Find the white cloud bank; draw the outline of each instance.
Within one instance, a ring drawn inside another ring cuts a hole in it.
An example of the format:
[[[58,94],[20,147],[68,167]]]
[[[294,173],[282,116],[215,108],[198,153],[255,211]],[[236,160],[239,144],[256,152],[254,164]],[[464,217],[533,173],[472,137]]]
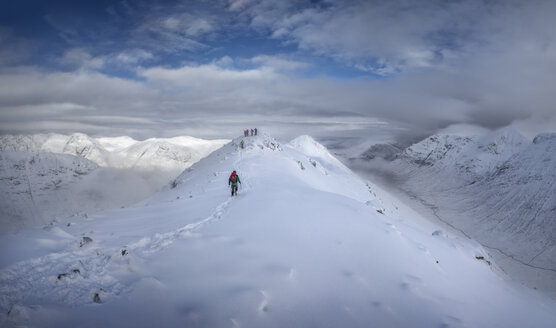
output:
[[[375,121],[397,122],[420,133],[433,131],[451,126],[471,125],[489,129],[514,124],[526,130],[529,135],[544,130],[556,130],[556,114],[553,87],[556,83],[556,26],[552,15],[556,7],[554,1],[451,1],[408,2],[404,1],[327,1],[304,5],[290,1],[245,0],[226,2],[227,16],[220,18],[213,13],[196,15],[186,5],[143,15],[143,22],[135,26],[129,42],[118,52],[95,55],[81,47],[70,49],[58,61],[70,70],[64,72],[35,67],[11,67],[0,70],[0,132],[36,132],[54,130],[65,133],[77,130],[92,134],[131,135],[137,138],[189,134],[205,137],[232,137],[248,125],[275,126],[285,130],[287,124],[302,126],[302,134],[311,125],[329,128],[341,122],[363,122],[372,126]],[[190,61],[172,65],[149,65],[165,51],[210,49],[207,41],[216,40],[224,29],[228,38],[235,33],[245,32],[296,47],[294,51],[271,54],[254,53],[246,56],[224,55],[202,63]],[[330,58],[340,65],[385,76],[385,78],[337,77],[325,73],[327,68],[313,58]],[[111,75],[106,69],[115,67],[127,69],[135,77],[124,78]]]

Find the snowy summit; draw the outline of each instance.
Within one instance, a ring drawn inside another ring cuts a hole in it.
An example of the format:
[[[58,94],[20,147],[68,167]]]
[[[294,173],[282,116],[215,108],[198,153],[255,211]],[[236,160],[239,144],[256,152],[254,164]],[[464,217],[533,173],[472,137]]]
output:
[[[2,257],[0,272],[0,322],[1,326],[68,327],[362,327],[554,327],[556,323],[556,302],[529,289],[519,286],[504,278],[479,244],[439,229],[396,201],[373,184],[362,181],[310,137],[302,136],[284,145],[268,135],[235,139],[195,164],[151,198],[133,207],[70,218],[53,225],[27,229],[0,237],[0,246],[9,253]],[[237,197],[230,197],[228,177],[234,169],[242,180]]]

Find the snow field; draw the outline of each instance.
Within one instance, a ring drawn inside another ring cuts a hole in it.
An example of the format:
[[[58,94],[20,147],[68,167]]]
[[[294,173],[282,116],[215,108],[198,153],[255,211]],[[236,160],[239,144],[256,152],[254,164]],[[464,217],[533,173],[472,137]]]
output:
[[[417,224],[416,213],[402,206],[375,186],[361,181],[309,137],[303,137],[283,146],[269,136],[245,137],[246,149],[239,150],[239,138],[195,164],[153,197],[133,207],[70,218],[57,225],[23,230],[0,241],[16,253],[0,270],[2,325],[142,327],[156,326],[179,327],[459,327],[552,327],[556,321],[556,303],[510,283],[494,273],[483,250],[477,243],[441,232],[433,226]],[[237,170],[242,183],[237,197],[231,197],[226,180],[233,169]],[[48,250],[41,247],[48,238],[54,246]],[[38,251],[17,252],[21,248],[34,248]],[[85,236],[93,240],[80,248]]]

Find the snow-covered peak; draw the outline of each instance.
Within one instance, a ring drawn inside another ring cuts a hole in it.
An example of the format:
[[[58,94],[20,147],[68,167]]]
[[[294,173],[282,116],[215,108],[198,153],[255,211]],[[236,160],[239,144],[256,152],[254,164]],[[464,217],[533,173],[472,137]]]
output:
[[[555,144],[556,142],[556,133],[541,133],[536,136],[533,141],[534,144],[539,144],[548,143]]]
[[[530,143],[526,138],[513,127],[509,127],[500,129],[478,138],[477,143],[477,148],[484,154],[489,154],[498,157],[499,160],[504,160],[508,158]]]
[[[302,135],[290,141],[287,146],[289,146],[303,152],[308,156],[313,156],[324,157],[330,155],[327,149],[322,145],[316,141],[311,137],[307,135]]]
[[[487,145],[491,144],[502,145],[507,145],[520,146],[524,144],[529,144],[528,140],[515,128],[510,126],[499,129],[480,137],[477,141],[481,145]]]
[[[303,135],[290,141],[287,146],[297,150],[301,152],[310,158],[314,158],[324,160],[322,161],[333,163],[331,164],[335,166],[343,169],[344,170],[348,170],[337,158],[330,153],[326,147],[316,141],[311,137],[307,135]]]
[[[29,135],[2,135],[0,138],[0,150],[17,151],[33,151],[40,148],[40,144],[36,141],[34,137]],[[36,137],[40,135],[35,135]]]
[[[33,152],[45,152],[69,154],[88,159],[102,166],[108,166],[108,151],[95,139],[81,133],[75,133],[69,136],[52,133],[47,134],[23,135],[6,135],[0,136],[0,150],[28,151]]]
[[[477,137],[465,137],[441,134],[432,136],[406,149],[400,156],[404,160],[412,162],[419,165],[434,166],[436,170],[451,170],[455,168],[459,169],[463,174],[480,175],[496,170],[499,165],[529,145],[531,143],[514,128],[509,127],[494,131],[483,136]]]
[[[273,137],[265,133],[261,134],[257,135],[258,136],[239,137],[233,140],[233,144],[241,146],[240,144],[243,140],[245,149],[257,149],[265,151],[269,150],[276,151],[281,151],[282,149],[281,143]]]
[[[168,171],[181,171],[200,159],[229,141],[230,140],[205,140],[187,136],[168,138],[153,138],[142,141],[138,141],[126,136],[101,138],[93,138],[83,133],[75,133],[69,136],[57,134],[18,135],[17,136],[7,135],[0,137],[0,150],[11,150],[60,153],[70,154],[88,159],[104,167],[152,169]]]
[[[320,190],[332,193],[341,193],[345,196],[363,201],[368,197],[368,191],[365,185],[348,169],[338,160],[328,153],[327,149],[308,136],[296,138],[294,143],[289,143],[282,147],[281,143],[269,135],[262,134],[255,136],[236,138],[186,170],[161,193],[152,197],[155,199],[174,198],[176,193],[181,194],[194,193],[196,189],[202,188],[216,177],[222,176],[223,185],[227,183],[227,177],[235,169],[242,180],[246,177],[250,186],[258,185],[279,186],[286,189],[295,186],[312,190]],[[243,140],[243,148],[240,147]],[[146,202],[152,203],[152,199]]]
[[[443,162],[448,162],[447,165],[451,165],[467,146],[472,143],[474,139],[467,137],[456,136],[452,135],[440,134],[428,137],[428,138],[405,149],[401,156],[410,160],[420,165],[434,165]]]
[[[81,133],[75,133],[70,135],[63,148],[61,153],[70,154],[88,159],[102,166],[108,166],[108,151],[103,148],[99,142],[85,134]]]

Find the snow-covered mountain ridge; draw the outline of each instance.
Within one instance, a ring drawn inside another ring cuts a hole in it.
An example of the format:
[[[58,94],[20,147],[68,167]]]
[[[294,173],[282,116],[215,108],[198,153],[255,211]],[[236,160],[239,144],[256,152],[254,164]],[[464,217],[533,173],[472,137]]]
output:
[[[179,137],[164,139],[148,139],[144,141],[137,141],[129,137],[103,138],[95,139],[83,134],[78,133],[68,136],[53,134],[23,135],[16,136],[6,135],[0,137],[0,234],[38,224],[46,224],[79,212],[84,213],[97,210],[117,208],[135,203],[149,196],[192,164],[224,144],[225,140],[204,140],[191,137]]]
[[[519,132],[511,128],[506,129],[502,129],[481,137],[464,137],[449,135],[434,135],[424,140],[405,149],[405,150],[397,156],[402,161],[412,162],[418,165],[434,167],[435,170],[440,171],[444,170],[449,171],[456,169],[459,176],[470,178],[477,176],[492,174],[495,169],[513,155],[517,153],[530,143]]]
[[[400,187],[432,208],[436,216],[487,246],[503,265],[505,261],[509,266],[502,265],[506,271],[515,271],[517,275],[533,279],[530,285],[556,292],[556,215],[556,133],[539,134],[531,143],[515,130],[507,128],[479,137],[462,137],[446,135],[432,136],[398,153],[393,161],[380,167],[396,177],[393,181],[397,181]],[[512,261],[525,268],[510,267]]]
[[[9,236],[0,236],[0,246],[14,251],[2,259],[0,270],[0,323],[4,326],[26,325],[30,326],[179,327],[407,327],[552,327],[556,321],[556,302],[501,278],[483,249],[471,240],[459,238],[426,221],[372,184],[363,182],[319,145],[306,136],[284,145],[268,136],[245,137],[245,148],[238,147],[242,138],[236,139],[184,171],[175,181],[144,202],[128,208],[71,218],[44,228],[31,228]],[[236,169],[242,181],[238,197],[231,197],[227,182],[230,172]]]
[[[105,167],[126,168],[135,168],[147,170],[183,170],[229,141],[230,140],[205,140],[186,136],[170,138],[153,138],[142,141],[138,141],[126,136],[109,138],[93,138],[80,132],[69,135],[52,134],[20,135],[8,135],[0,136],[0,150],[5,150],[60,153],[69,154],[85,158]]]

